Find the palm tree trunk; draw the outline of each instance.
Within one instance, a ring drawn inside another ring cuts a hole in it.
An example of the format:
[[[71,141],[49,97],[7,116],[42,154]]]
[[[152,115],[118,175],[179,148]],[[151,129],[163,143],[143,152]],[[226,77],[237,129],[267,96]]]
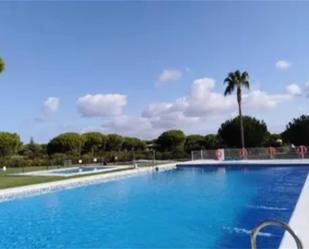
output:
[[[237,90],[237,97],[239,112],[240,123],[241,139],[241,144],[242,148],[245,148],[244,130],[243,123],[242,113],[241,104],[241,90],[239,87]]]

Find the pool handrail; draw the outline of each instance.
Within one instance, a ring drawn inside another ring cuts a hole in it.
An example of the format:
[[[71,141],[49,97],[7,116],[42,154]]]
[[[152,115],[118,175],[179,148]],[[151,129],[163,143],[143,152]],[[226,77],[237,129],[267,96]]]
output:
[[[275,226],[284,228],[285,230],[289,232],[294,239],[296,243],[297,247],[297,249],[303,249],[303,247],[302,243],[300,239],[289,225],[281,221],[277,220],[273,220],[269,219],[271,220],[266,220],[258,224],[251,232],[251,249],[256,249],[256,238],[262,228],[269,226]]]

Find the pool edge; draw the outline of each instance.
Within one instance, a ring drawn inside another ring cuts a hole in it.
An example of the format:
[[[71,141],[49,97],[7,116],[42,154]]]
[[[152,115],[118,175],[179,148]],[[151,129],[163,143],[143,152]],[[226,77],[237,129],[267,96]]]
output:
[[[297,202],[289,222],[290,227],[294,230],[301,240],[303,244],[303,248],[309,248],[309,226],[308,219],[306,219],[306,216],[308,212],[309,208],[309,174],[308,174]],[[288,232],[285,232],[285,233],[280,244],[279,249],[297,248],[296,247],[296,243],[292,237]]]
[[[230,160],[224,161],[208,159],[203,159],[205,160],[198,160],[182,162],[177,164],[177,165],[184,166],[192,166],[205,165],[216,166],[221,165],[225,166],[232,165],[240,165],[244,166],[246,165],[250,166],[254,165],[259,165],[263,166],[266,165],[270,165],[274,166],[277,165],[281,166],[288,165],[294,165],[309,166],[309,159],[273,159],[253,160],[250,159],[246,160]]]
[[[142,167],[144,168],[130,169],[126,170],[94,175],[86,176],[70,179],[66,179],[50,182],[30,185],[10,188],[0,190],[0,203],[7,201],[30,196],[39,195],[55,191],[59,191],[79,187],[109,181],[119,179],[124,177],[142,174],[153,171],[156,167]],[[164,164],[155,166],[162,170],[167,170],[176,168],[176,162],[174,163]]]
[[[303,248],[309,248],[309,222],[305,219],[309,209],[309,175],[308,173],[296,204],[293,211],[289,222],[289,226],[294,230],[301,240],[303,244]],[[309,159],[295,159],[291,160],[287,159],[281,160],[249,160],[229,161],[207,160],[199,160],[180,163],[179,165],[186,167],[203,165],[207,164],[210,166],[218,166],[241,165],[243,166],[255,164],[255,166],[263,166],[267,165],[278,166],[286,165],[305,166],[309,166]],[[278,249],[287,249],[296,248],[296,243],[292,237],[288,232],[285,232]]]

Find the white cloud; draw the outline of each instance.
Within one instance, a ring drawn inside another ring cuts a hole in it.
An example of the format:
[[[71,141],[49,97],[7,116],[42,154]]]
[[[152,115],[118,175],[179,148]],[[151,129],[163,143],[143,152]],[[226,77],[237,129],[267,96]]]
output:
[[[181,71],[176,69],[166,69],[162,71],[158,78],[157,83],[156,81],[156,86],[159,86],[166,82],[170,81],[174,81],[179,79],[182,78],[182,74],[183,75]]]
[[[287,92],[292,96],[298,96],[305,97],[309,97],[309,82],[307,82],[302,85],[296,84],[291,84],[286,87]]]
[[[149,119],[153,127],[154,128],[164,130],[172,128],[184,128],[194,124],[201,119],[199,118],[201,117],[190,117],[186,116],[183,112],[167,112],[157,116],[155,116]]]
[[[123,111],[123,108],[126,106],[127,102],[127,98],[125,95],[117,94],[94,94],[96,95],[87,94],[87,95],[80,97],[77,101],[77,108],[80,113],[85,117],[105,117],[121,115]]]
[[[269,93],[258,90],[255,91],[252,91],[247,94],[246,93],[243,97],[244,107],[250,110],[260,110],[271,109],[276,107],[280,104],[289,100],[291,100],[292,96],[288,94],[269,94]]]
[[[162,120],[168,118],[174,117],[175,120],[180,119],[183,121],[184,117],[191,118],[189,117],[197,118],[204,117],[210,114],[215,114],[218,112],[226,111],[236,104],[235,98],[231,96],[224,97],[222,93],[217,93],[212,90],[215,86],[215,80],[210,78],[201,78],[203,79],[198,79],[193,82],[189,95],[177,99],[173,102],[167,103],[166,102],[151,104],[147,107],[145,109],[143,113],[144,117],[152,118],[156,117],[157,119]]]
[[[302,95],[302,90],[300,86],[296,84],[291,84],[287,86],[286,89],[288,93],[294,96],[298,96]]]
[[[230,117],[230,114],[235,112],[237,109],[237,103],[235,95],[224,97],[223,92],[218,92],[214,91],[216,83],[214,79],[210,78],[202,78],[195,80],[192,84],[191,89],[188,95],[177,99],[173,102],[164,102],[151,104],[145,108],[142,115],[144,118],[148,118],[155,129],[161,129],[182,128],[185,130],[190,130],[190,127],[196,127],[206,123],[209,121],[216,122],[216,120],[224,120]],[[272,94],[258,90],[256,90],[243,94],[243,103],[244,109],[251,111],[249,112],[270,109],[277,107],[278,105],[291,99],[293,97],[288,94]]]
[[[285,70],[289,69],[292,65],[291,62],[290,62],[286,60],[278,60],[275,65],[276,65],[276,68],[280,70]]]
[[[59,107],[59,98],[53,97],[48,97],[43,104],[42,110],[41,110],[40,114],[36,120],[39,121],[44,121],[48,119],[54,114],[58,111]]]
[[[185,96],[178,98],[174,101],[153,103],[149,104],[143,111],[141,116],[134,117],[122,114],[122,107],[117,111],[110,110],[116,105],[108,105],[108,111],[115,115],[111,115],[110,119],[101,126],[104,132],[115,132],[125,135],[136,136],[144,138],[156,137],[162,132],[168,129],[181,129],[188,134],[199,132],[205,134],[218,128],[221,122],[238,114],[237,109],[236,93],[232,95],[224,97],[222,88],[220,92],[215,90],[216,82],[214,79],[205,77],[206,78],[196,79],[192,84],[189,93]],[[294,97],[290,93],[274,94],[257,90],[243,93],[243,105],[245,114],[251,114],[257,111],[266,111],[275,108],[282,103],[290,100]],[[97,114],[100,105],[95,105],[95,116],[106,116],[106,112]],[[88,111],[87,116],[93,116],[93,113]],[[102,104],[103,108],[106,105]]]
[[[305,97],[309,97],[309,82],[306,82],[303,88],[303,93]]]
[[[148,118],[156,116],[161,114],[165,112],[168,112],[169,110],[173,105],[173,103],[169,103],[161,102],[162,103],[157,103],[148,105],[143,112],[143,116]]]
[[[122,116],[118,116],[113,118],[113,119],[102,125],[102,128],[104,132],[112,133],[116,133],[129,136],[134,136],[146,138],[154,136],[158,135],[156,134],[158,133],[153,133],[154,131],[150,122],[147,118],[139,117],[135,117],[123,115]]]
[[[206,117],[210,115],[215,115],[225,112],[229,110],[236,105],[236,98],[232,96],[223,97],[225,96],[221,93],[218,93],[214,91],[215,84],[215,80],[210,78],[201,78],[203,79],[198,79],[193,82],[191,89],[190,95],[186,98],[188,103],[185,111],[184,112],[186,116],[191,117]]]

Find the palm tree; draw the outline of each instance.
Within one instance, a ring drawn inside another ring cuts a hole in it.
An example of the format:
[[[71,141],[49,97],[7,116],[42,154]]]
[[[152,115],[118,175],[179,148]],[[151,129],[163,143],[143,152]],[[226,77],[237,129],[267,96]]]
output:
[[[236,87],[237,93],[237,98],[239,113],[240,122],[241,136],[241,142],[242,148],[245,148],[244,129],[243,125],[242,112],[241,104],[242,98],[242,87],[249,89],[250,85],[249,79],[249,75],[246,71],[241,73],[238,69],[237,71],[229,73],[227,78],[224,80],[224,84],[227,84],[224,94],[224,96],[226,96],[232,94]]]
[[[5,65],[4,61],[0,56],[0,73],[2,73],[4,71]]]

